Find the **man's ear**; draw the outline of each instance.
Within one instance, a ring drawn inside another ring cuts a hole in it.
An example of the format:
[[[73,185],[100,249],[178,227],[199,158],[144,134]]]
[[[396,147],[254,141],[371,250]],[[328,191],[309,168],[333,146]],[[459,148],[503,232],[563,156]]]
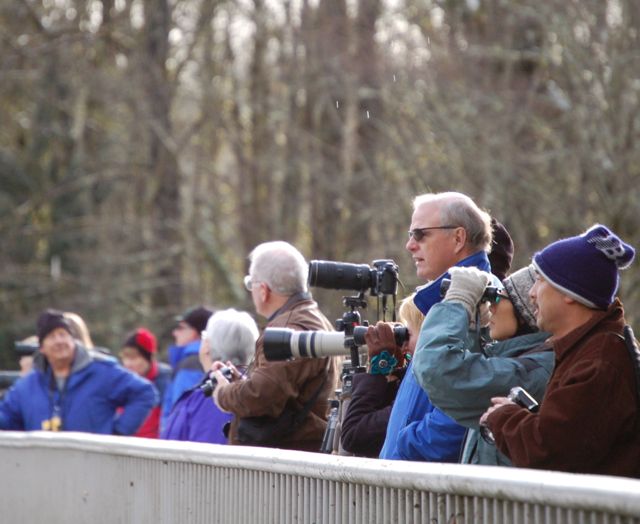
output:
[[[260,298],[263,303],[267,302],[271,293],[270,289],[266,283],[261,282],[259,285],[260,286],[259,293]]]
[[[454,253],[457,254],[461,252],[466,246],[467,240],[467,232],[463,227],[459,227],[454,230],[453,235],[455,243],[454,249]]]

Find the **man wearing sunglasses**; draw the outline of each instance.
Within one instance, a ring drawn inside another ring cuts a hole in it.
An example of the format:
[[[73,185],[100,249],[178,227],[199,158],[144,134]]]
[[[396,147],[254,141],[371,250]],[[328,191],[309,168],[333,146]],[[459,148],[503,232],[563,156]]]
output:
[[[492,238],[491,217],[464,194],[453,192],[436,194],[427,194],[416,197],[406,248],[411,254],[415,264],[417,276],[428,284],[418,289],[414,302],[423,314],[427,314],[433,305],[441,301],[440,288],[442,280],[449,277],[447,270],[453,266],[471,266],[490,272],[490,265],[487,253],[490,249]],[[380,458],[389,459],[424,461],[457,462],[465,430],[432,404],[427,394],[418,384],[409,364],[392,409]]]

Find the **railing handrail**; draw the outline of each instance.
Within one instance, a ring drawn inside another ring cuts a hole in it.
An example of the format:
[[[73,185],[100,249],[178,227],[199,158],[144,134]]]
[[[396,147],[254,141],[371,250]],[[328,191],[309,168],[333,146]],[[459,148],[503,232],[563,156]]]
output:
[[[74,450],[83,452],[142,458],[262,471],[359,484],[470,496],[487,497],[536,504],[545,504],[557,507],[609,512],[621,515],[640,517],[640,480],[608,476],[575,474],[535,470],[486,466],[378,460],[266,448],[232,446],[97,435],[80,433],[20,432],[0,432],[0,447]]]

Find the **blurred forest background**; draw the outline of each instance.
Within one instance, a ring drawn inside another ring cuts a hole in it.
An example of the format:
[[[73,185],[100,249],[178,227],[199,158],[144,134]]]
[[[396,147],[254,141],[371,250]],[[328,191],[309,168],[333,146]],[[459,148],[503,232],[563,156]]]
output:
[[[193,303],[252,309],[242,283],[248,251],[259,242],[282,238],[298,246],[307,258],[367,263],[382,257],[398,261],[407,295],[418,282],[405,246],[413,196],[426,191],[456,190],[466,192],[507,226],[516,243],[515,269],[526,263],[534,251],[561,236],[577,234],[598,220],[640,248],[640,2],[633,0],[0,0],[0,367],[15,367],[12,340],[32,334],[37,313],[48,305],[77,312],[87,320],[95,342],[117,350],[127,330],[146,324],[168,344],[174,315]],[[640,261],[624,274],[621,292],[631,321],[640,319]],[[315,291],[330,319],[341,315],[340,291]]]

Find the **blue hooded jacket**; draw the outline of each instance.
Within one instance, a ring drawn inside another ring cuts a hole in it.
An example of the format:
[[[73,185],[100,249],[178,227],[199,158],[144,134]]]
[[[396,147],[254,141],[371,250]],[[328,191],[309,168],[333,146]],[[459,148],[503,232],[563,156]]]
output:
[[[419,385],[412,370],[412,363],[410,363],[392,408],[384,444],[379,457],[385,459],[444,462],[458,462],[462,444],[466,430],[432,404],[427,394]],[[418,291],[413,301],[425,316],[432,306],[441,301],[440,286],[443,278],[451,278],[447,272]],[[456,265],[466,267],[476,267],[485,271],[490,271],[490,264],[485,252],[481,251],[462,260]]]
[[[173,376],[171,384],[166,389],[163,400],[161,427],[161,431],[165,426],[169,415],[173,407],[184,392],[192,388],[200,382],[202,377],[203,371],[199,359],[199,354],[201,339],[196,339],[183,346],[171,346],[168,350],[169,363],[173,370]]]
[[[50,366],[41,353],[35,358],[33,370],[14,384],[0,404],[0,428],[8,430],[41,430],[51,426],[51,420],[57,416],[61,422],[61,430],[108,434],[132,435],[146,418],[157,399],[156,389],[149,381],[125,369],[111,359],[90,353],[83,347],[77,345],[71,372],[66,381],[63,390],[59,391]]]

